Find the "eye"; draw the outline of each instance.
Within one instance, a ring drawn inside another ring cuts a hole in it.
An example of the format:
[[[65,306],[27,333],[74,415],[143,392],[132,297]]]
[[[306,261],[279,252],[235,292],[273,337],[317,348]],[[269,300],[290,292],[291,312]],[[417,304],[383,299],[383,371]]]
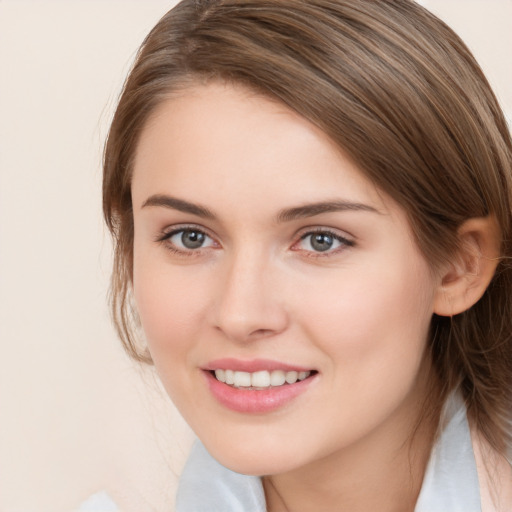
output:
[[[165,242],[172,246],[176,251],[193,251],[215,245],[214,240],[201,230],[193,228],[180,228],[182,229],[172,231],[164,235],[159,241]]]
[[[309,232],[301,236],[300,241],[295,246],[297,249],[316,253],[330,253],[335,252],[342,247],[353,246],[354,242],[340,235],[327,230],[317,230],[319,231]]]

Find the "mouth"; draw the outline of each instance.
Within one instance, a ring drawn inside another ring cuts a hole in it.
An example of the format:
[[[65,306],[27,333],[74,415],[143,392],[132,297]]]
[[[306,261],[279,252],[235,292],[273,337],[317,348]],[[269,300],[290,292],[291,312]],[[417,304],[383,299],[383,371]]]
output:
[[[216,369],[209,372],[218,381],[234,388],[250,390],[266,390],[288,385],[292,385],[300,381],[307,379],[317,372],[313,370],[309,371],[288,371],[279,369],[270,371],[264,370],[253,372],[249,372],[226,369]]]
[[[203,373],[206,378],[207,385],[214,398],[223,406],[238,413],[254,413],[258,414],[269,413],[279,410],[291,403],[295,403],[301,395],[309,394],[309,390],[315,387],[319,380],[319,372],[315,370],[291,366],[281,363],[263,360],[243,361],[228,359],[223,359],[209,364],[207,368],[203,368]]]

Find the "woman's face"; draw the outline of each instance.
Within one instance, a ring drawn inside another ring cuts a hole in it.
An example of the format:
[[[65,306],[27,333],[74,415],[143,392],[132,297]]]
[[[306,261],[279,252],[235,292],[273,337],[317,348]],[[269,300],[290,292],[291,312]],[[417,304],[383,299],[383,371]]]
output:
[[[375,189],[352,162],[337,149],[319,129],[285,107],[241,88],[213,83],[186,90],[161,103],[143,131],[136,153],[132,188],[135,228],[134,251],[134,290],[137,307],[158,374],[175,404],[211,453],[223,464],[243,474],[279,474],[379,443],[402,444],[419,412],[429,369],[426,343],[438,282],[416,246],[404,212],[384,194]]]

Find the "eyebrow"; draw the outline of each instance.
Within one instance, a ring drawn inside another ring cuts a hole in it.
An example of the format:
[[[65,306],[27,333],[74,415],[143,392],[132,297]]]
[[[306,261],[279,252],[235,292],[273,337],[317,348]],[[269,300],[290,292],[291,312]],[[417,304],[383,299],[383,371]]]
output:
[[[334,200],[325,202],[313,203],[282,210],[277,216],[277,222],[288,222],[294,220],[315,216],[325,213],[351,211],[362,211],[376,213],[380,213],[376,208],[362,203],[355,203],[351,202]]]
[[[380,213],[376,208],[362,203],[356,203],[340,200],[329,201],[306,204],[296,207],[283,209],[277,214],[276,219],[277,223],[282,223],[304,218],[311,217],[325,213],[349,211],[363,211],[367,212]],[[159,207],[163,207],[195,215],[204,218],[212,220],[216,219],[215,213],[203,206],[170,196],[162,194],[151,195],[143,204],[142,208],[154,206]]]
[[[180,211],[185,213],[189,213],[204,218],[215,220],[215,215],[208,209],[202,206],[180,199],[166,195],[158,194],[150,196],[143,204],[141,208],[153,206],[163,207]]]

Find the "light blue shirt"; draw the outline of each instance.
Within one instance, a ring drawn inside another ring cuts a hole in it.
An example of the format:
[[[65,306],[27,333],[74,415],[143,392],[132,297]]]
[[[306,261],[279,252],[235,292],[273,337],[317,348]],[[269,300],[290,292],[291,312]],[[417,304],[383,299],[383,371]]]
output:
[[[433,449],[416,506],[414,512],[481,512],[481,503],[477,470],[465,408],[462,399],[457,395],[453,395],[447,403],[444,409],[441,422],[441,433]],[[266,508],[264,492],[261,479],[257,477],[238,474],[222,466],[209,454],[198,440],[194,445],[181,477],[176,502],[176,512],[265,512]]]

